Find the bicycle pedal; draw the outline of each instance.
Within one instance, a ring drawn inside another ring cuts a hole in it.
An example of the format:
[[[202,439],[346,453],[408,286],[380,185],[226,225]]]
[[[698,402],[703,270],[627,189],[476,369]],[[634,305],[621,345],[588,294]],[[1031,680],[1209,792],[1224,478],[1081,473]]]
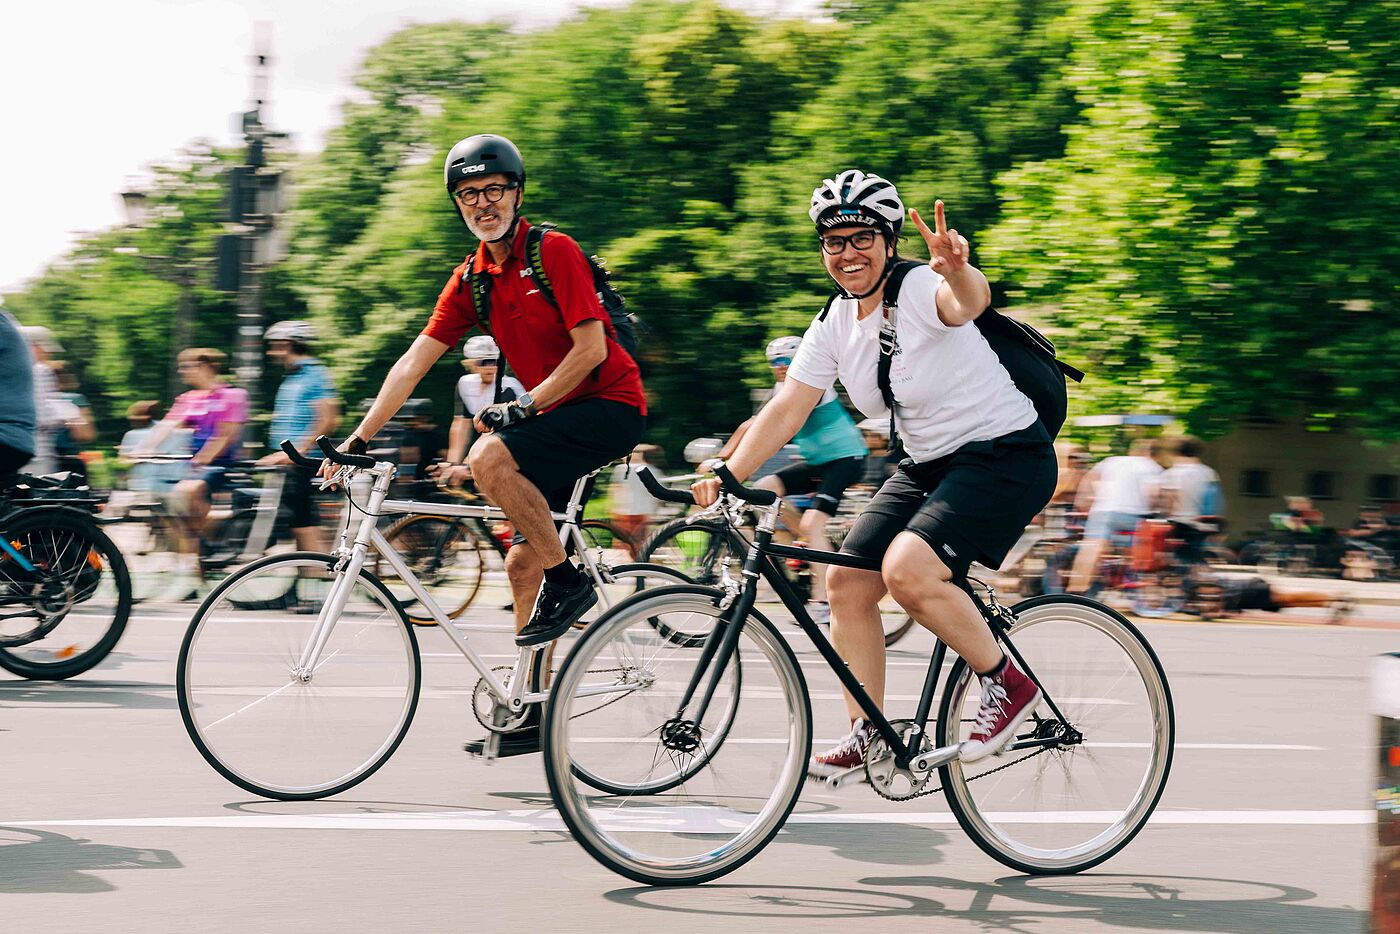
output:
[[[807,781],[833,791],[849,787],[866,781],[866,770],[863,764],[829,775],[814,775],[808,771],[806,777]]]

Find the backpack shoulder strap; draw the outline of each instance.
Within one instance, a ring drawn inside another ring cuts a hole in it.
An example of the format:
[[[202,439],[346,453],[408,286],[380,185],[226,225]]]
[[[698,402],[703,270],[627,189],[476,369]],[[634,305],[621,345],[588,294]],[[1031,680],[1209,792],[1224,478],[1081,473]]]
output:
[[[478,276],[472,269],[472,261],[469,259],[467,267],[459,278],[458,292],[467,289],[472,296],[474,310],[480,327],[484,333],[490,334],[490,301],[491,279],[489,275]]]
[[[834,292],[826,301],[823,308],[817,317],[816,321],[820,322],[825,320],[832,306],[836,300],[842,297],[842,293],[838,292]]]
[[[526,248],[526,258],[530,268],[530,277],[549,303],[557,308],[558,304],[542,257],[542,242],[547,232],[558,229],[552,224],[543,223],[531,226],[527,233]]]
[[[879,339],[880,353],[877,369],[877,383],[885,403],[890,412],[890,436],[893,441],[897,437],[894,414],[897,403],[893,395],[890,377],[892,359],[897,343],[896,323],[898,296],[904,279],[914,269],[924,264],[916,261],[902,260],[896,263],[886,280],[882,298],[882,318]]]

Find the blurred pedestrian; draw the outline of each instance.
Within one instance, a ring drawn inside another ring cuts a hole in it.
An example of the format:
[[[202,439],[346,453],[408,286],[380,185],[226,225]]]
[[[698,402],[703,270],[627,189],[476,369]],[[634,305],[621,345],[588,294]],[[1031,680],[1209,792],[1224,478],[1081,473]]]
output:
[[[50,474],[57,470],[55,451],[55,435],[72,413],[59,399],[57,381],[51,362],[55,355],[64,351],[48,327],[34,325],[21,328],[29,344],[32,357],[33,388],[36,413],[36,424],[34,456],[28,471],[36,475]]]
[[[1219,474],[1200,460],[1205,450],[1202,442],[1192,436],[1184,436],[1174,442],[1172,466],[1162,473],[1157,483],[1159,511],[1175,524],[1185,544],[1183,555],[1188,562],[1193,564],[1201,560],[1201,548],[1207,538],[1220,530],[1223,519],[1224,503]]]
[[[1138,439],[1131,444],[1128,455],[1105,458],[1081,480],[1076,506],[1087,515],[1083,539],[1075,556],[1068,588],[1071,592],[1084,593],[1091,589],[1101,559],[1109,542],[1120,548],[1126,546],[1141,522],[1152,510],[1159,478],[1164,471],[1159,461],[1166,458],[1166,444],[1160,439]]]
[[[54,361],[52,367],[55,374],[57,389],[54,397],[69,417],[54,433],[54,450],[58,470],[72,472],[86,477],[87,467],[81,456],[85,446],[98,439],[90,403],[80,390],[76,374],[64,361]]]
[[[35,453],[37,424],[35,400],[34,362],[29,345],[18,322],[4,309],[0,307],[0,477],[14,473],[29,464]]]
[[[339,418],[339,402],[330,370],[312,354],[319,335],[310,321],[285,320],[272,324],[264,333],[266,357],[284,368],[285,375],[276,393],[269,435],[269,453],[256,462],[259,467],[287,466],[282,487],[282,501],[289,514],[289,525],[298,548],[305,551],[326,551],[328,543],[322,532],[314,498],[313,471],[294,465],[280,446],[283,441],[290,441],[301,454],[321,460],[315,438],[333,435]]]

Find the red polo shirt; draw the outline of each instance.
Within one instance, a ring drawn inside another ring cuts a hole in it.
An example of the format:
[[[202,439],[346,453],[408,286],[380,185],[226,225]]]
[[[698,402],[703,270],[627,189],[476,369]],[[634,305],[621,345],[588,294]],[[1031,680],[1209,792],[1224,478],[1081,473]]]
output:
[[[492,261],[484,243],[451,274],[437,301],[433,315],[422,333],[453,348],[469,329],[478,325],[469,281],[461,282],[469,264],[474,273],[491,275],[489,331],[523,385],[533,390],[555,370],[573,346],[570,330],[595,318],[605,323],[609,356],[557,405],[584,399],[603,399],[627,403],[646,413],[646,402],[637,364],[616,341],[613,328],[595,289],[591,270],[581,249],[573,239],[557,230],[546,233],[541,244],[541,256],[558,305],[558,309],[543,296],[526,270],[525,244],[529,223],[521,218],[509,256],[499,265]]]

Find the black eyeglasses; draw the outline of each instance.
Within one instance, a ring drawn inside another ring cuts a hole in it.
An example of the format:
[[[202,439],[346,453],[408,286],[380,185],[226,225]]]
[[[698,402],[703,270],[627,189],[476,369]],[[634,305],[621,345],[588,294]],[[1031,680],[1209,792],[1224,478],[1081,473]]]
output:
[[[818,238],[824,251],[831,255],[838,255],[844,252],[847,243],[859,250],[869,249],[875,243],[877,232],[873,230],[864,230],[850,235],[825,235]]]
[[[458,201],[467,206],[477,205],[480,196],[484,194],[489,203],[499,203],[507,190],[515,190],[518,186],[517,182],[509,182],[511,183],[490,185],[480,189],[465,187],[454,192],[453,195]]]

